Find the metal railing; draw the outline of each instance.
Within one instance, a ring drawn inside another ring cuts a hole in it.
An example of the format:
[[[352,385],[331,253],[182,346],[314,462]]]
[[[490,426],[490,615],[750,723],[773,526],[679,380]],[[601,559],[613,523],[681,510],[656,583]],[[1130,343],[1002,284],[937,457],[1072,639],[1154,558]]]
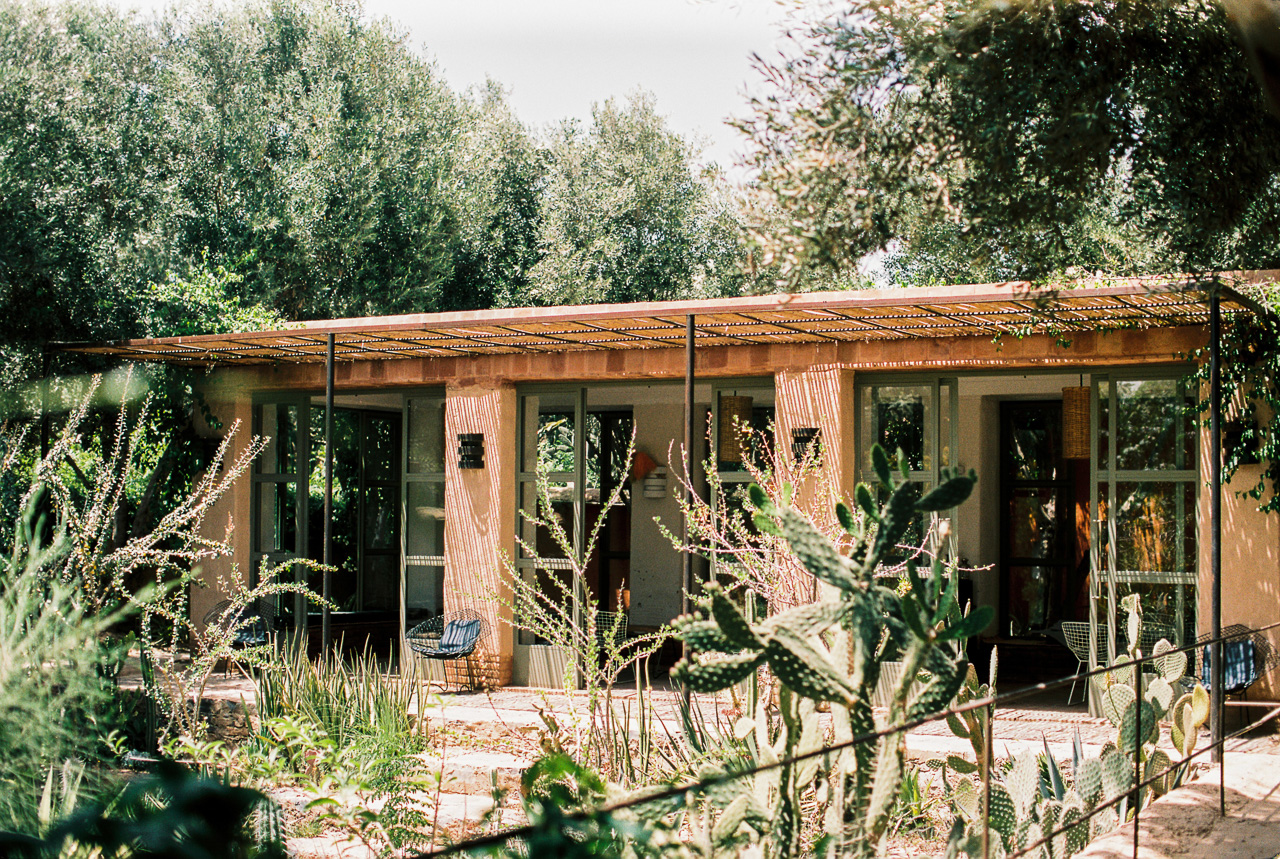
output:
[[[1280,702],[1265,702],[1256,705],[1272,707],[1265,716],[1182,757],[1160,771],[1143,779],[1141,748],[1143,744],[1142,706],[1145,682],[1143,666],[1177,653],[1188,653],[1188,665],[1195,666],[1194,654],[1203,648],[1214,648],[1211,660],[1217,688],[1221,688],[1224,665],[1222,644],[1228,641],[1280,628],[1280,621],[1269,625],[1172,648],[1157,655],[1146,655],[1111,666],[1104,666],[1054,680],[1024,687],[1009,693],[984,698],[896,725],[858,735],[846,741],[743,770],[720,772],[636,797],[562,815],[561,825],[587,822],[644,805],[695,796],[737,780],[830,755],[841,750],[906,733],[929,724],[976,711],[985,711],[987,736],[984,759],[976,762],[981,779],[982,859],[991,857],[991,792],[995,742],[994,723],[998,707],[1006,707],[1083,680],[1090,685],[1094,677],[1110,674],[1133,674],[1138,699],[1132,786],[1072,821],[1046,833],[1038,841],[1014,851],[1005,852],[1005,859],[1017,859],[1041,848],[1071,830],[1088,825],[1093,818],[1128,801],[1133,811],[1133,856],[1137,859],[1140,831],[1142,791],[1206,753],[1220,753],[1228,742],[1239,738],[1280,716]],[[540,831],[533,825],[524,825],[460,842],[425,856],[446,856],[508,845],[516,853],[524,839]],[[1225,756],[1219,765],[1219,815],[1226,817]],[[1213,694],[1210,706],[1218,705],[1223,697]],[[1221,723],[1221,711],[1212,714]]]

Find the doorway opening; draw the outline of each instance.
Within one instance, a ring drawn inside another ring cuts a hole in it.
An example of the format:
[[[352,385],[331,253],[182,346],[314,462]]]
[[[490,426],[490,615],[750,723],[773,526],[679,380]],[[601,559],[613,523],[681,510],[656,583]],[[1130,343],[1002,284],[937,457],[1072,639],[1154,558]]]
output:
[[[332,545],[331,597],[335,607],[331,612],[331,639],[347,650],[368,647],[383,658],[395,658],[399,627],[401,413],[339,406],[334,409],[332,441],[333,446]],[[311,462],[308,498],[307,557],[317,561],[324,558],[324,408],[311,408]],[[312,651],[321,645],[320,610],[313,604],[308,613],[308,638]],[[308,571],[308,587],[316,594],[322,593],[322,572]]]
[[[1043,634],[1063,622],[1088,619],[1088,545],[1080,545],[1076,526],[1078,506],[1088,498],[1079,498],[1080,490],[1087,485],[1088,464],[1064,458],[1062,442],[1062,401],[1008,401],[1001,403],[1000,471],[1001,525],[1000,579],[1001,585],[1000,630],[1011,639]],[[1084,468],[1083,481],[1077,472]]]

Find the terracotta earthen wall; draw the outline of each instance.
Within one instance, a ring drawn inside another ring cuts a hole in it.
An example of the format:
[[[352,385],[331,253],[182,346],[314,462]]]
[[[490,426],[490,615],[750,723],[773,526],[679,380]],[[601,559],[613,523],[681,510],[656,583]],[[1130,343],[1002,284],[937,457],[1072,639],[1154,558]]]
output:
[[[1259,513],[1257,500],[1238,496],[1236,492],[1256,485],[1260,466],[1243,466],[1231,483],[1224,484],[1222,499],[1222,625],[1242,624],[1252,628],[1268,625],[1280,620],[1280,515]],[[1211,597],[1212,591],[1209,460],[1204,456],[1201,469],[1198,626],[1201,633],[1209,632],[1211,624]],[[1280,668],[1256,682],[1248,691],[1247,697],[1274,700],[1280,692]],[[1280,630],[1272,630],[1268,635],[1273,647],[1280,647]],[[1207,432],[1202,434],[1202,450],[1209,451]]]
[[[497,686],[511,683],[514,637],[510,623],[512,595],[506,565],[514,551],[517,470],[516,459],[517,396],[514,386],[448,386],[446,394],[445,436],[446,446],[445,539],[445,612],[471,607],[487,618],[490,629],[480,655],[487,683]],[[484,469],[459,469],[456,452],[457,436],[462,433],[484,433]]]
[[[234,549],[230,557],[209,558],[200,564],[196,578],[199,583],[190,589],[190,617],[200,625],[205,615],[220,601],[225,599],[235,578],[247,582],[251,566],[251,465],[235,482],[230,489],[215,503],[203,522],[202,535],[211,540],[227,540]],[[245,391],[233,399],[208,399],[211,413],[223,425],[218,431],[202,423],[197,430],[205,437],[220,437],[235,432],[224,463],[228,467],[245,452],[252,438],[252,408],[250,395]],[[224,396],[233,392],[225,389],[218,392]]]
[[[842,498],[851,503],[857,480],[855,424],[856,405],[853,371],[837,366],[814,366],[780,370],[775,376],[776,412],[778,443],[790,450],[793,428],[816,427],[820,429],[825,453],[823,464],[829,484]]]

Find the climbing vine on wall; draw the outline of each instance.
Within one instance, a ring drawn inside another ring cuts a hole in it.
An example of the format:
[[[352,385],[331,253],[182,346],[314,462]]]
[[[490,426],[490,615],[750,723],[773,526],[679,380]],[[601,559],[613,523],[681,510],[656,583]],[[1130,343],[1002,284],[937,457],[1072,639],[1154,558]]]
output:
[[[1280,392],[1275,384],[1280,372],[1280,315],[1242,314],[1223,328],[1221,344],[1221,373],[1223,416],[1223,480],[1229,481],[1243,465],[1260,464],[1261,470],[1256,483],[1238,493],[1258,500],[1261,512],[1280,511]],[[1193,354],[1198,368],[1188,377],[1203,384],[1201,390],[1206,392],[1210,371],[1207,346]],[[1280,287],[1269,286],[1250,293],[1268,311],[1280,306]],[[1202,422],[1208,424],[1210,403],[1206,394],[1196,406]]]

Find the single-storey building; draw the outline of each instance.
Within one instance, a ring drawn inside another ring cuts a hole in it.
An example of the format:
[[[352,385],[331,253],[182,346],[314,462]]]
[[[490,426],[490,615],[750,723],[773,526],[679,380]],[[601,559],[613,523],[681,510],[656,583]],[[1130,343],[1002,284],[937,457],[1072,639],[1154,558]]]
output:
[[[539,541],[520,513],[533,508],[539,468],[547,472],[557,512],[579,540],[616,482],[632,479],[624,454],[628,437],[659,466],[672,466],[692,424],[692,460],[713,463],[727,484],[746,479],[739,463],[720,455],[717,428],[730,417],[773,428],[778,445],[819,435],[829,479],[847,496],[869,474],[868,451],[876,442],[904,450],[912,479],[928,485],[948,465],[978,470],[977,496],[954,512],[948,538],[972,581],[973,600],[998,608],[985,639],[1010,644],[1033,643],[1065,620],[1106,628],[1119,595],[1139,591],[1149,620],[1183,642],[1210,629],[1212,587],[1209,434],[1189,412],[1200,396],[1190,356],[1208,342],[1212,294],[1225,317],[1262,311],[1248,298],[1250,284],[1273,281],[1275,272],[1229,278],[1227,287],[1146,278],[1042,291],[1021,283],[779,295],[618,305],[525,308],[306,322],[284,330],[121,342],[76,348],[133,360],[208,365],[205,397],[225,427],[235,420],[270,441],[254,469],[221,502],[212,529],[234,520],[234,558],[203,573],[207,580],[302,556],[321,559],[324,415],[329,376],[335,410],[332,440],[338,471],[333,515],[335,628],[363,619],[399,638],[420,619],[468,605],[488,615],[496,629],[485,645],[484,669],[492,684],[527,683],[533,635],[514,632],[501,599],[508,563],[521,575],[537,575],[516,534]],[[656,627],[682,612],[684,561],[654,520],[679,528],[680,514],[672,468],[657,468],[610,512],[587,575],[602,603],[628,612],[632,627]],[[1280,523],[1226,487],[1222,495],[1222,622],[1261,626],[1280,617]],[[192,592],[193,617],[221,598],[214,587]],[[1246,466],[1236,485],[1253,485],[1258,475]]]

